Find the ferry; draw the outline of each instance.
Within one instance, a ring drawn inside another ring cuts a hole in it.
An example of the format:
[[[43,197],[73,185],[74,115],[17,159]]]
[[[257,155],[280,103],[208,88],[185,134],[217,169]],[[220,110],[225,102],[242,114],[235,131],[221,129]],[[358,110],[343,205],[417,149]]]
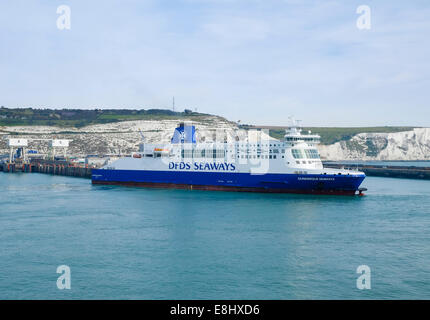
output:
[[[364,172],[341,169],[324,168],[317,147],[321,137],[310,132],[303,134],[301,128],[295,124],[288,128],[283,139],[275,139],[262,133],[248,136],[243,139],[236,138],[219,142],[196,141],[196,128],[192,124],[180,123],[175,130],[170,142],[166,144],[142,144],[140,150],[131,156],[125,157],[92,171],[92,184],[140,186],[144,187],[228,191],[258,192],[267,193],[289,193],[335,195],[361,195],[365,188],[359,188],[365,177]]]

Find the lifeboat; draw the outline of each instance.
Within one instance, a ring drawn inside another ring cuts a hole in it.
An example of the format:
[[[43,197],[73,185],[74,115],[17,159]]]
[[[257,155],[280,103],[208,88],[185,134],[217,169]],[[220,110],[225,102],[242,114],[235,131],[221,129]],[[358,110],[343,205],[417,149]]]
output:
[[[168,155],[169,153],[169,149],[163,148],[154,148],[154,154],[157,155]]]

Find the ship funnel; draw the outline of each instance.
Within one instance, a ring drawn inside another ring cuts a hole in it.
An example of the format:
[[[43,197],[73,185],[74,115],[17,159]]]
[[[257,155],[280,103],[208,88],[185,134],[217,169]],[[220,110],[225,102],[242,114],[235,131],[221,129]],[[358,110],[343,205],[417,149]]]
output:
[[[185,143],[196,143],[195,132],[195,126],[186,124],[184,123],[180,123],[178,127],[175,130],[172,138],[171,141],[172,144]]]

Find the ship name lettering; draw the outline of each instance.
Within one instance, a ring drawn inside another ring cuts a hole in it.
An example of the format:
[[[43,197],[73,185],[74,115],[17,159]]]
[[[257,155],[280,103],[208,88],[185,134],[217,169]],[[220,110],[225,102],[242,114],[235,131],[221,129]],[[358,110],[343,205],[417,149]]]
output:
[[[199,163],[195,162],[193,165],[193,169],[196,171],[208,171],[212,170],[217,171],[233,171],[237,170],[235,164],[231,163]],[[169,165],[169,169],[172,170],[172,169],[177,170],[191,170],[192,166],[190,163],[182,162],[170,162]]]

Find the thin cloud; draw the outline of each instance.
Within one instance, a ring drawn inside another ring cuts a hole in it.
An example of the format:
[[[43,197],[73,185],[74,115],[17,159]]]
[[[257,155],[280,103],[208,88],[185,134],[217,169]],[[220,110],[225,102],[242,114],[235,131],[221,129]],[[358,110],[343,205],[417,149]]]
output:
[[[392,2],[366,1],[372,11],[372,30],[361,31],[356,28],[356,7],[360,4],[348,1],[244,0],[211,0],[91,1],[75,0],[70,3],[72,11],[72,30],[60,32],[56,27],[56,7],[65,1],[17,1],[0,3],[0,67],[2,74],[0,81],[0,105],[10,106],[91,107],[170,107],[172,96],[176,97],[178,108],[196,108],[200,111],[219,114],[235,120],[251,123],[283,124],[292,113],[309,125],[429,125],[430,47],[428,43],[430,6],[427,1]]]

